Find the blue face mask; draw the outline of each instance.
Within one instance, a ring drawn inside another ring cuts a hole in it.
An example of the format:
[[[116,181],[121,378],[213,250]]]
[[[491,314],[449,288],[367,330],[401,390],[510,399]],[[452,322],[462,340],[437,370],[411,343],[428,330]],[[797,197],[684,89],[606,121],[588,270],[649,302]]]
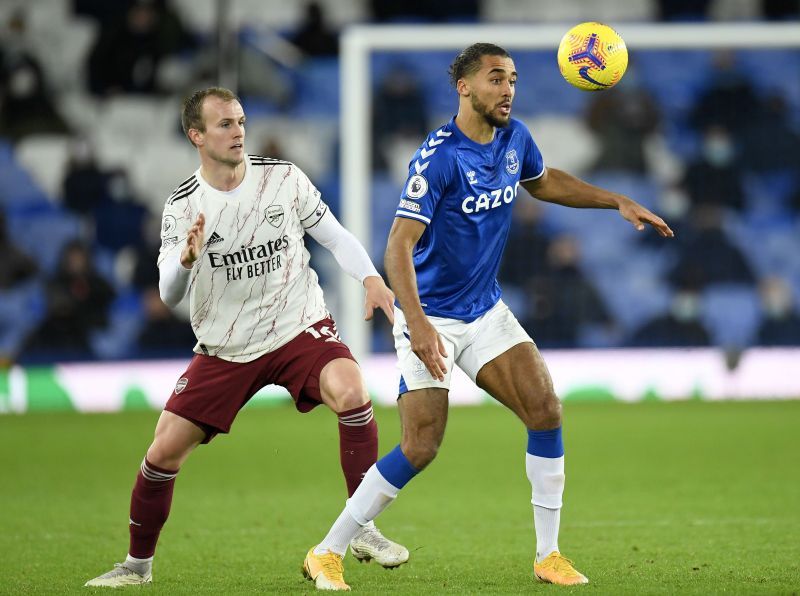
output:
[[[691,322],[698,319],[700,312],[700,306],[698,298],[694,294],[686,292],[681,292],[673,298],[670,308],[673,317],[679,321],[684,322]]]
[[[703,154],[707,161],[712,164],[719,167],[728,165],[732,162],[734,155],[734,149],[733,145],[729,140],[722,138],[711,138],[706,141],[703,146]]]

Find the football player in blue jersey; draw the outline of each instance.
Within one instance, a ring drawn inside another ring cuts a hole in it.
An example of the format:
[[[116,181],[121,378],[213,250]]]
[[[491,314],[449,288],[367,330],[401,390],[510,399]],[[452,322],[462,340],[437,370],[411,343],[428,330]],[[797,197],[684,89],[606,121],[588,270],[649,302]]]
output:
[[[386,250],[385,267],[397,299],[394,327],[395,344],[401,369],[399,408],[402,424],[402,443],[372,466],[319,547],[342,556],[352,536],[393,501],[404,486],[433,460],[443,439],[447,417],[449,384],[455,363],[481,388],[515,413],[527,428],[526,472],[531,483],[536,542],[533,572],[539,580],[564,586],[589,582],[558,549],[558,533],[564,485],[564,452],[561,428],[562,409],[546,366],[536,346],[502,300],[496,276],[511,223],[512,208],[520,185],[537,199],[570,207],[615,209],[639,231],[650,225],[667,238],[674,234],[667,224],[659,217],[626,196],[595,187],[557,169],[545,167],[541,153],[524,123],[510,117],[518,75],[513,60],[504,49],[489,43],[477,43],[460,52],[450,69],[451,80],[459,96],[459,112],[449,123],[430,133],[410,162],[409,177],[400,201]]]

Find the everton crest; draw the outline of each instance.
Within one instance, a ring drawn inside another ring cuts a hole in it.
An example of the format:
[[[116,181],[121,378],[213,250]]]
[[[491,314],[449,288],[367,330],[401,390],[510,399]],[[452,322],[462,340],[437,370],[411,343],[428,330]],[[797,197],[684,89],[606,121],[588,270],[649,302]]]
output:
[[[274,227],[277,228],[283,223],[284,217],[284,211],[282,205],[271,205],[266,209],[265,214],[267,222]]]
[[[514,175],[518,172],[519,168],[519,161],[515,148],[506,153],[506,170],[509,174]]]

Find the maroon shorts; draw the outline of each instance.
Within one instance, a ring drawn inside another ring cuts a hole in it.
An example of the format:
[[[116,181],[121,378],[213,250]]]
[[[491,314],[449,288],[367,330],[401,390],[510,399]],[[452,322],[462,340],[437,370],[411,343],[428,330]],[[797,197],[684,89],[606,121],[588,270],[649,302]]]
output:
[[[271,384],[281,385],[289,391],[299,412],[307,412],[322,403],[319,374],[328,362],[340,358],[355,360],[347,346],[340,341],[334,321],[329,317],[310,326],[287,344],[252,361],[243,363],[231,362],[217,357],[196,354],[178,381],[164,409],[193,422],[206,432],[204,443],[208,443],[217,433],[228,433],[238,412],[259,389]]]

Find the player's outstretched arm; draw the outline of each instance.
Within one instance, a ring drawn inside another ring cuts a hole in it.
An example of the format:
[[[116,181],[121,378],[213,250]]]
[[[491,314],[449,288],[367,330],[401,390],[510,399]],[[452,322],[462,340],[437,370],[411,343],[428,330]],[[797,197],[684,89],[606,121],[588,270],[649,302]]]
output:
[[[322,217],[317,224],[307,230],[308,234],[333,254],[337,262],[344,271],[364,285],[366,291],[365,302],[365,320],[371,320],[376,307],[383,310],[390,322],[394,322],[394,295],[381,278],[364,248],[354,235],[344,228],[331,212],[327,211]]]
[[[389,236],[384,261],[385,268],[392,287],[396,294],[406,320],[412,350],[424,364],[432,376],[443,382],[447,370],[445,360],[447,353],[441,337],[427,318],[420,303],[412,255],[414,247],[425,230],[425,226],[422,222],[396,216]]]
[[[535,180],[526,181],[521,184],[533,196],[541,200],[576,208],[595,208],[618,209],[621,216],[633,224],[637,230],[643,230],[646,224],[653,226],[663,237],[671,237],[675,234],[660,217],[628,197],[587,183],[561,170],[553,168],[547,168],[542,176]]]

